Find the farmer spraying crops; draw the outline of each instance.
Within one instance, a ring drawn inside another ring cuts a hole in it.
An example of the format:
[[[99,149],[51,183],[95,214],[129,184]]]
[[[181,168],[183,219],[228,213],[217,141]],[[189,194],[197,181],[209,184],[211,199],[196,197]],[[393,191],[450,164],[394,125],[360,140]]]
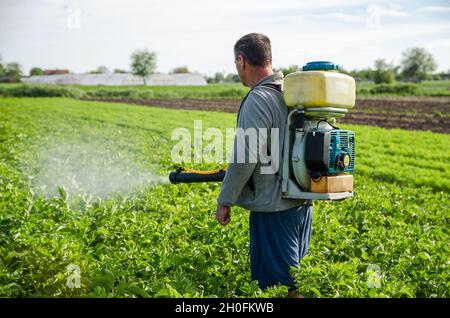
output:
[[[273,73],[271,46],[269,38],[262,34],[252,33],[244,36],[237,41],[234,47],[235,64],[241,82],[251,89],[242,102],[238,114],[237,129],[247,132],[253,129],[257,132],[265,131],[267,135],[256,133],[257,145],[266,147],[266,156],[257,155],[256,146],[247,144],[245,137],[235,136],[233,150],[218,200],[216,217],[219,223],[225,226],[231,221],[231,206],[238,206],[250,211],[250,258],[252,279],[257,281],[261,289],[281,284],[289,287],[289,297],[300,296],[295,289],[294,281],[290,273],[290,267],[299,267],[300,259],[307,253],[310,241],[312,220],[312,201],[300,199],[287,199],[282,197],[281,171],[283,167],[279,164],[282,156],[286,121],[289,111],[282,96],[283,76],[281,72]]]
[[[289,288],[288,296],[297,297],[296,285],[290,272],[291,268],[299,268],[299,263],[308,251],[311,234],[312,214],[312,200],[340,201],[353,196],[353,173],[355,169],[355,132],[336,127],[336,118],[343,118],[355,104],[355,80],[350,76],[340,73],[338,65],[328,61],[307,62],[300,71],[288,74],[284,79],[282,72],[273,73],[270,41],[265,35],[252,33],[238,40],[234,47],[235,64],[241,82],[251,89],[241,103],[237,116],[237,127],[231,155],[226,169],[211,171],[201,171],[180,167],[168,175],[171,183],[214,182],[223,181],[218,201],[216,217],[220,224],[227,225],[231,219],[231,206],[238,206],[250,211],[250,253],[251,275],[262,289],[281,284]]]

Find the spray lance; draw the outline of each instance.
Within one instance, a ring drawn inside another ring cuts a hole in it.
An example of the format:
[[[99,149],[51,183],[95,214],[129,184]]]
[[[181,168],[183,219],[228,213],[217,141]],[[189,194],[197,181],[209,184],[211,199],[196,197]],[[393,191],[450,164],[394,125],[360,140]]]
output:
[[[180,167],[171,172],[169,176],[169,180],[172,184],[187,183],[213,182],[219,182],[223,181],[226,172],[226,168],[222,169],[215,170],[209,171],[204,171],[187,168]]]

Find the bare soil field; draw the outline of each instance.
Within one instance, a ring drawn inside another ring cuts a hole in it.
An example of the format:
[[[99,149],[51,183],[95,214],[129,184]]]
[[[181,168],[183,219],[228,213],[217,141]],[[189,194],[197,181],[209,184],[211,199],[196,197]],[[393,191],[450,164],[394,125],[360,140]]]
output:
[[[386,97],[372,98],[357,99],[356,106],[347,114],[345,118],[338,120],[338,123],[363,124],[388,128],[396,128],[412,130],[427,130],[435,132],[450,133],[450,98],[446,97],[398,97],[392,98]],[[239,110],[240,99],[147,99],[143,100],[123,99],[103,99],[103,101],[117,102],[134,104],[146,106],[154,106],[180,109],[217,111],[235,113]]]

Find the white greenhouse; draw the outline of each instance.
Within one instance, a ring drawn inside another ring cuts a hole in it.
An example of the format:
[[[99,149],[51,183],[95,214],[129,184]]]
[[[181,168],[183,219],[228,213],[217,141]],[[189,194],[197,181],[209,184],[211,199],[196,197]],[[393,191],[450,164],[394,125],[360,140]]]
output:
[[[69,74],[53,75],[33,76],[26,78],[22,78],[22,83],[39,84],[52,84],[75,85],[104,85],[117,86],[140,85],[144,84],[142,78],[131,74],[118,74],[114,73],[112,74]],[[152,86],[200,86],[207,85],[206,81],[200,74],[187,73],[185,74],[154,74],[147,77],[147,85]]]

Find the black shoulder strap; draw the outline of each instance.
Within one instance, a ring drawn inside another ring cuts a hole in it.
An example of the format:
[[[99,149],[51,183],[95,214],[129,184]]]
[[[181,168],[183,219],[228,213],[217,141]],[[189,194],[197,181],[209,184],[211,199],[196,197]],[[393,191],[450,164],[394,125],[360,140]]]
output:
[[[238,123],[239,118],[241,111],[241,110],[246,100],[253,89],[251,89],[242,100],[239,107],[237,118],[237,125]]]

